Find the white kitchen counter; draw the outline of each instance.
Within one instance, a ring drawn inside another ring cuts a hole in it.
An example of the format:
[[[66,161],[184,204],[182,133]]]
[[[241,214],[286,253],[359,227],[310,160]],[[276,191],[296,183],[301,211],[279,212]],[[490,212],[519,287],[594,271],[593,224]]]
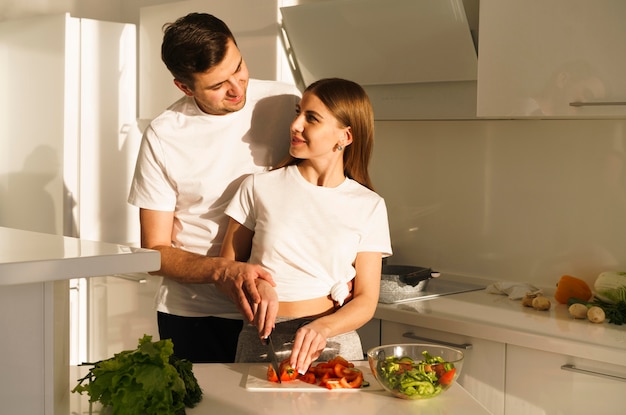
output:
[[[3,413],[15,415],[68,415],[69,408],[69,278],[88,277],[157,270],[160,266],[160,252],[127,247],[121,245],[83,240],[55,235],[38,233],[0,227],[0,332],[2,336],[0,347],[0,397]]]
[[[118,274],[122,273],[143,272],[160,268],[160,254],[154,251],[115,244],[84,240],[80,239],[0,227],[0,285],[8,285],[63,280],[79,277],[86,277]]]
[[[597,325],[586,320],[576,320],[570,317],[566,305],[559,304],[550,296],[554,293],[548,289],[543,290],[553,303],[550,311],[540,311],[522,306],[520,300],[510,300],[507,296],[488,293],[484,290],[446,296],[433,299],[395,304],[379,304],[374,318],[433,329],[546,351],[626,366],[626,325],[620,326],[606,322]],[[428,333],[420,333],[426,337]]]
[[[425,400],[405,400],[397,398],[383,390],[372,377],[370,387],[357,390],[328,390],[321,387],[317,390],[296,391],[292,389],[260,391],[253,391],[246,388],[249,370],[256,364],[193,364],[193,371],[203,391],[203,400],[194,408],[186,409],[187,415],[236,415],[321,414],[351,413],[365,415],[391,414],[395,415],[410,414],[432,415],[451,414],[478,415],[489,415],[489,412],[458,384],[453,385],[449,390],[434,398]],[[87,395],[72,394],[72,413],[99,414],[99,407],[89,408]],[[368,376],[372,374],[366,361],[354,363]]]

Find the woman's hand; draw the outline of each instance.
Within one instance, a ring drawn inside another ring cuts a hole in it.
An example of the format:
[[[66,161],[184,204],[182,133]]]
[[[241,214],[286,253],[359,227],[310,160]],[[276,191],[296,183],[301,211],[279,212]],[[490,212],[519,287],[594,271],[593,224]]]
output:
[[[257,327],[260,338],[264,339],[269,336],[275,325],[275,322],[279,306],[278,296],[273,286],[267,281],[259,278],[255,280],[256,282],[256,288],[258,292],[260,300],[257,304],[254,305],[254,317],[253,324]]]
[[[296,333],[291,355],[290,359],[290,363],[299,373],[304,374],[312,363],[320,356],[326,346],[328,334],[328,329],[317,320],[314,321],[299,328]]]

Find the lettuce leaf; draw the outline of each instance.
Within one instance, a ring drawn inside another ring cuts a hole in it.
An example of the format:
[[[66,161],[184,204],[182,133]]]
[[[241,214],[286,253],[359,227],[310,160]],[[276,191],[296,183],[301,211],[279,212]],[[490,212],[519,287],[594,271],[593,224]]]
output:
[[[78,381],[78,385],[71,391],[75,393],[88,393],[90,402],[100,402],[103,406],[111,408],[110,415],[183,415],[187,406],[191,407],[201,400],[202,393],[191,370],[191,362],[181,360],[174,365],[169,362],[176,360],[173,356],[173,342],[169,339],[152,342],[152,336],[145,335],[140,341],[136,350],[123,351],[106,360],[94,363],[88,374]],[[187,390],[193,391],[193,396],[188,396]],[[176,365],[182,369],[180,374]]]

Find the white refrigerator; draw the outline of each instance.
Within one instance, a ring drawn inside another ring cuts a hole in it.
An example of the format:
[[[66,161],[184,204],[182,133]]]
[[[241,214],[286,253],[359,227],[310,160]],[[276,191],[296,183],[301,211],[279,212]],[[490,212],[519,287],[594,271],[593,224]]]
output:
[[[137,68],[136,25],[74,18],[66,13],[0,22],[0,202],[0,226],[131,245],[139,245],[138,213],[126,201],[141,135],[136,123]],[[106,276],[92,279],[58,282],[44,292],[45,315],[54,316],[55,324],[66,325],[67,338],[55,343],[54,355],[63,361],[70,349],[74,363],[97,357],[98,338],[104,327],[87,323],[98,318],[101,289],[88,286]],[[9,378],[0,372],[1,402],[19,400],[25,414],[44,414],[57,413],[50,407],[39,408],[40,401],[23,395],[37,390],[39,383],[45,396],[68,392],[55,390],[54,376],[41,380]],[[7,310],[3,308],[2,295],[13,295],[8,287],[0,290],[0,315],[13,315],[11,323],[14,330],[21,330],[37,319],[29,318],[42,310]],[[10,352],[8,342],[0,342],[0,353]],[[43,332],[33,327],[33,333]]]

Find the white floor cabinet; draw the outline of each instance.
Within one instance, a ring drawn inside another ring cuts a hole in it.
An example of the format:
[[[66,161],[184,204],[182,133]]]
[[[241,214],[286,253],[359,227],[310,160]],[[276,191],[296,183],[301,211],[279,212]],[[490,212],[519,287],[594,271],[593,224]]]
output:
[[[381,344],[406,343],[432,343],[445,344],[462,350],[466,356],[459,382],[467,391],[494,415],[542,415],[591,414],[616,415],[623,413],[626,402],[626,366],[616,365],[560,354],[557,350],[551,352],[473,337],[411,325],[402,324],[381,319]]]
[[[556,353],[551,353],[523,347],[508,345],[506,356],[506,381],[505,414],[510,415],[561,414],[592,414],[615,415],[624,413],[626,385],[626,367],[608,364],[586,359],[576,358]]]
[[[504,415],[505,365],[505,344],[473,337],[463,336],[447,332],[428,329],[386,321],[381,322],[381,344],[406,343],[432,343],[445,344],[464,351],[464,361],[462,371],[458,381],[469,393],[492,413],[496,415]]]

